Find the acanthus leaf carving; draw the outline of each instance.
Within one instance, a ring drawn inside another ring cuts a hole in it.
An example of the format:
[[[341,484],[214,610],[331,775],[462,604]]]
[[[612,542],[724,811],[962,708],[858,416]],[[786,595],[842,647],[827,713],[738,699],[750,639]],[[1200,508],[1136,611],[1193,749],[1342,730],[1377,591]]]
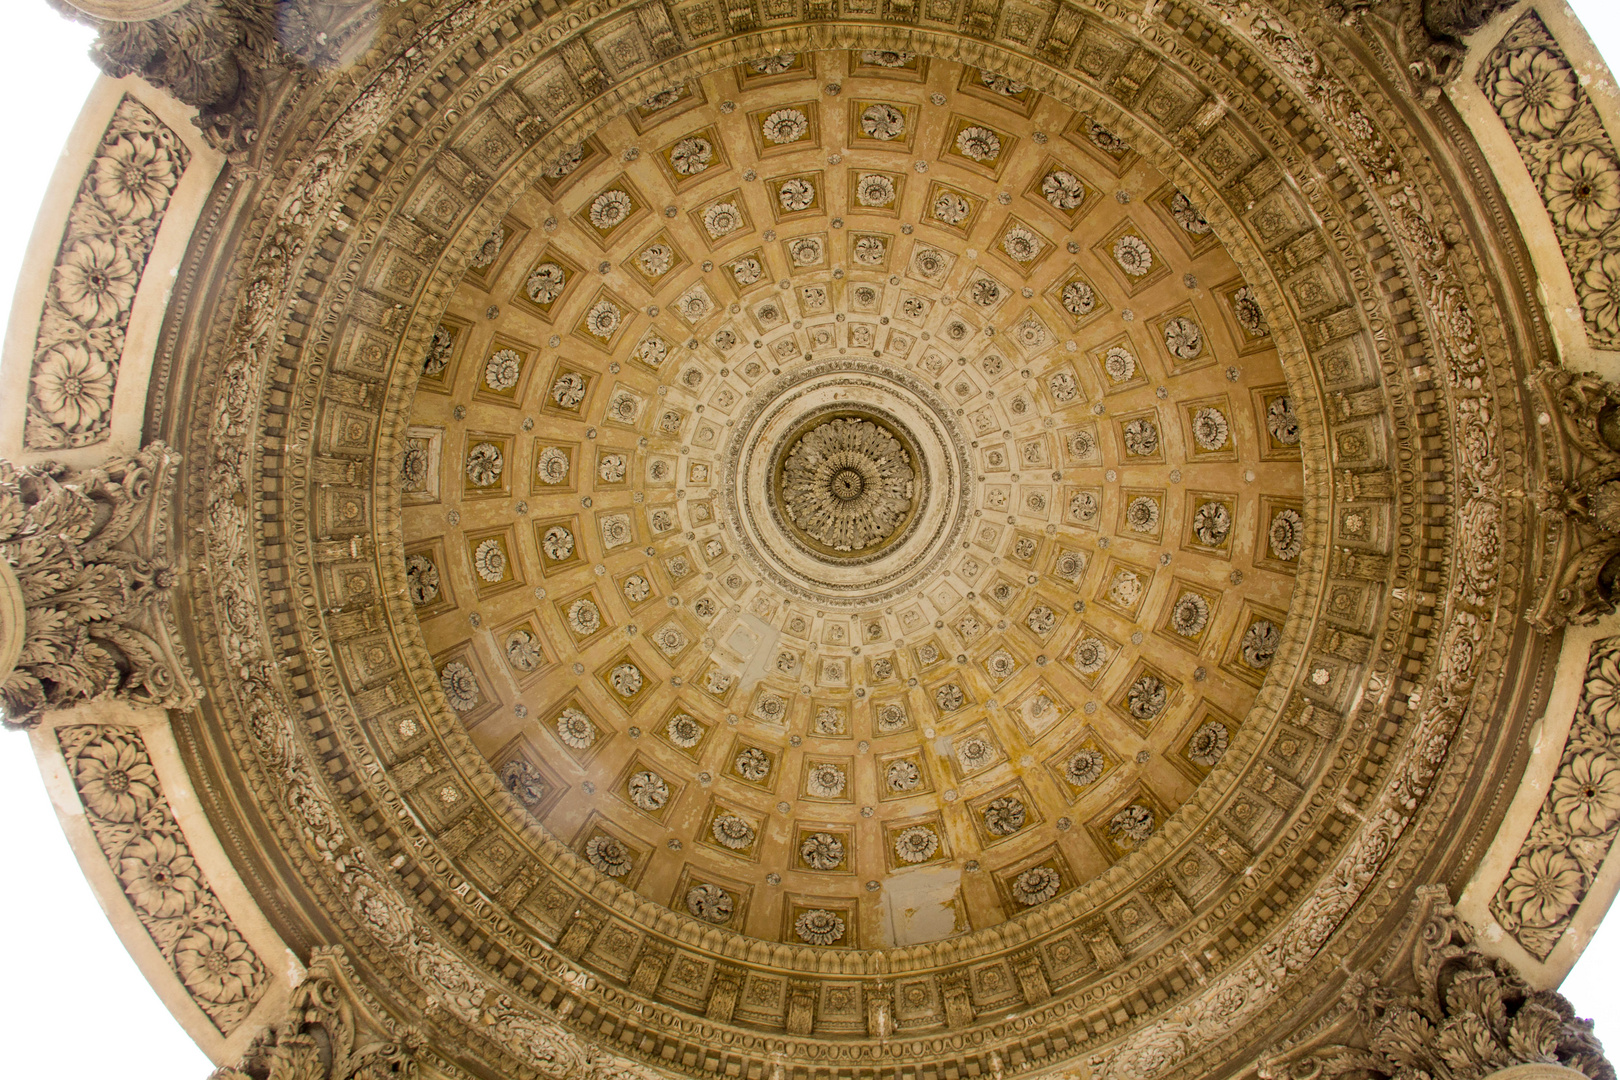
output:
[[[22,639],[15,665],[0,684],[7,724],[29,726],[43,713],[110,696],[143,707],[187,708],[197,700],[191,673],[176,645],[168,596],[178,577],[168,558],[168,498],[180,458],[166,445],[154,442],[134,456],[79,473],[52,462],[23,467],[0,461],[0,578],[12,578],[24,604],[22,626],[5,628]]]

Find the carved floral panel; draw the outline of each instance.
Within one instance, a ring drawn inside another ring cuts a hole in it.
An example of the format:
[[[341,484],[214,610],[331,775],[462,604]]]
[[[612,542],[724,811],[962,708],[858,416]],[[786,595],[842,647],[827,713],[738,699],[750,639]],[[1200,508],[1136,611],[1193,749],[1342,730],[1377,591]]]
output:
[[[83,725],[58,728],[57,738],[93,833],[136,916],[198,1006],[226,1036],[242,1023],[268,986],[268,973],[261,959],[236,928],[196,861],[170,806],[141,734],[131,727]]]
[[[148,109],[127,95],[118,105],[74,201],[47,289],[32,363],[24,439],[26,448],[38,450],[91,445],[106,440],[119,368],[135,296],[168,205],[191,156],[181,138]]]

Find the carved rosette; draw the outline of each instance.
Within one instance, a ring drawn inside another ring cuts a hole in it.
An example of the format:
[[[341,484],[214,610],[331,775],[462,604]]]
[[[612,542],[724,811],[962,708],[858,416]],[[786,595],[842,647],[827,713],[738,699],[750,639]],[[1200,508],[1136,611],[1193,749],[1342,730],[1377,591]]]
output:
[[[191,157],[183,141],[146,107],[127,95],[118,105],[75,199],[50,278],[34,350],[24,442],[31,451],[91,445],[106,439],[123,348],[136,293],[171,198]]]
[[[142,926],[201,1010],[227,1035],[240,1025],[267,988],[270,976],[263,962],[232,922],[195,860],[158,777],[141,734],[134,728],[111,726],[62,726],[54,732],[95,839]]]

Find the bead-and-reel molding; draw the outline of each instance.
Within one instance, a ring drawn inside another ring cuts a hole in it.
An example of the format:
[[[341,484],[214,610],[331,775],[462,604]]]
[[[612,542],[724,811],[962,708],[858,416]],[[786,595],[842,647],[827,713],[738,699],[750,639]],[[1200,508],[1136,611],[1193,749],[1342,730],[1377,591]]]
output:
[[[680,913],[745,935],[819,946],[875,948],[924,942],[1000,923],[1073,890],[1149,839],[1219,761],[1252,705],[1281,636],[1304,536],[1299,427],[1263,311],[1195,205],[1103,125],[994,72],[899,52],[778,54],[690,81],[632,108],[551,165],[474,257],[424,360],[405,451],[404,526],[408,588],[448,703],[499,776],[537,820],[602,875]]]

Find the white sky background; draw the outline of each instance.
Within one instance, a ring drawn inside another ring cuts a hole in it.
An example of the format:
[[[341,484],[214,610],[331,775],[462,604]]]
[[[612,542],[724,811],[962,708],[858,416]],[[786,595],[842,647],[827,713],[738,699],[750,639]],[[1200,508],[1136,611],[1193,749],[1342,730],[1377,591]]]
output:
[[[0,732],[0,952],[0,1072],[33,1080],[78,1080],[92,1076],[119,1076],[129,1080],[204,1080],[212,1067],[154,995],[112,930],[83,877],[53,814],[25,735]],[[92,33],[62,20],[39,0],[6,0],[6,31],[0,38],[0,137],[9,162],[0,178],[0,306],[8,308],[20,262],[60,148],[97,73],[85,55]],[[1620,917],[1609,918],[1563,986],[1579,1014],[1592,1017],[1613,1058],[1620,1055],[1620,996],[1613,981],[1620,966]],[[1620,4],[1612,0],[1580,0],[1571,4],[1613,66],[1620,61]]]

